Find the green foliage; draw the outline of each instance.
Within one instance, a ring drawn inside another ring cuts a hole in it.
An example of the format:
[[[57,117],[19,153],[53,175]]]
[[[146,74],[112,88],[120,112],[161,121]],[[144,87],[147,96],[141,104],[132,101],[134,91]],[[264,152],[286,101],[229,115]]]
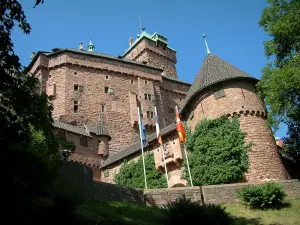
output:
[[[282,65],[287,59],[288,61],[295,52],[299,52],[300,48],[300,0],[268,0],[269,5],[265,8],[263,12],[259,23],[266,33],[272,37],[272,39],[265,42],[265,47],[267,57],[276,56],[276,60],[275,64],[278,66]]]
[[[201,205],[199,203],[193,202],[189,199],[184,197],[179,198],[172,202],[167,203],[163,208],[167,217],[165,225],[172,224],[185,224],[188,220],[188,224],[217,224],[224,225],[231,224],[231,218],[228,213],[225,212],[224,208],[218,205],[207,204]]]
[[[127,187],[136,188],[144,188],[145,186],[144,179],[143,166],[142,157],[140,157],[137,162],[131,161],[133,162],[126,162],[121,166],[120,171],[119,173],[115,175],[114,180],[117,184]],[[149,154],[145,154],[145,167],[146,171],[147,183],[148,188],[166,188],[167,184],[165,176],[161,173],[156,170],[155,165],[154,158],[154,154],[152,153],[147,153]]]
[[[265,184],[259,185],[251,185],[237,190],[237,195],[245,205],[255,208],[272,208],[282,206],[283,204],[284,199],[286,196],[282,185],[275,183],[270,182]]]
[[[5,175],[1,178],[4,185],[3,193],[14,193],[7,199],[10,202],[3,202],[3,204],[12,206],[7,208],[14,215],[10,215],[10,222],[14,224],[14,220],[18,220],[23,222],[33,218],[38,207],[36,200],[42,197],[49,197],[51,182],[55,174],[56,163],[57,143],[52,132],[52,118],[51,113],[52,107],[49,103],[47,95],[44,93],[40,95],[36,94],[35,90],[38,80],[33,76],[29,75],[25,75],[21,72],[22,68],[19,62],[19,58],[14,53],[11,38],[11,33],[16,23],[26,35],[30,32],[30,26],[19,2],[18,1],[2,0],[0,6],[0,75],[0,140],[2,152],[2,164],[5,169]],[[4,212],[3,215],[9,215]],[[39,4],[40,0],[35,3]]]
[[[191,173],[194,185],[209,185],[236,182],[243,179],[244,173],[248,168],[248,161],[247,150],[252,145],[248,144],[246,145],[244,140],[245,134],[240,130],[240,126],[238,118],[229,119],[225,116],[212,120],[203,120],[198,122],[194,132],[187,132],[187,141],[186,146],[190,151],[188,155]],[[187,181],[189,181],[187,170],[186,168],[184,175]]]
[[[263,70],[262,78],[258,85],[259,94],[266,104],[268,109],[268,122],[276,131],[281,121],[288,125],[288,136],[284,139],[287,144],[287,149],[292,148],[288,153],[293,157],[299,158],[300,152],[299,148],[294,148],[300,145],[300,139],[295,137],[299,136],[300,124],[299,111],[300,113],[300,25],[300,0],[268,0],[269,5],[263,11],[259,24],[267,33],[272,39],[265,42],[265,49],[267,57],[273,59]]]

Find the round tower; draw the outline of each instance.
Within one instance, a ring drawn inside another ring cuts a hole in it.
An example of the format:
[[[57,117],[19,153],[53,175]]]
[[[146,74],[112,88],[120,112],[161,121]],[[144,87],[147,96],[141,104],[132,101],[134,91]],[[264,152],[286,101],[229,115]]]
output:
[[[192,130],[195,129],[196,123],[205,118],[210,119],[217,118],[224,114],[231,118],[235,115],[239,116],[241,130],[246,133],[246,143],[252,143],[252,147],[248,153],[249,159],[249,168],[245,178],[249,182],[257,182],[269,179],[279,180],[288,178],[284,168],[273,136],[271,130],[266,123],[266,111],[263,103],[256,94],[255,90],[255,86],[258,80],[254,78],[209,52],[206,57],[199,72],[196,77],[193,84],[190,89],[181,110],[182,116],[188,123]]]

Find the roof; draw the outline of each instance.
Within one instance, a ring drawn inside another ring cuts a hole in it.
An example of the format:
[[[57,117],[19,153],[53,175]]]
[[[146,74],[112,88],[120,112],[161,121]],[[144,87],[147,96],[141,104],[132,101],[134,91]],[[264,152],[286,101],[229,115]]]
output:
[[[90,133],[84,128],[80,127],[65,123],[58,121],[54,121],[53,126],[56,128],[62,129],[70,132],[82,135],[89,137],[91,137]]]
[[[111,137],[110,137],[106,128],[103,122],[99,122],[101,123],[98,123],[94,125],[85,125],[87,129],[89,132],[90,133],[94,133],[95,135],[102,136],[108,136],[110,141],[111,139]]]
[[[179,79],[166,75],[161,74],[162,77],[169,80],[177,82],[182,83],[189,85],[190,85],[192,84],[185,81]]]
[[[103,168],[114,163],[127,157],[141,150],[141,144],[140,142],[136,142],[136,143],[122,150],[115,154],[109,156],[104,162],[101,167]],[[176,130],[176,124],[174,123],[171,124],[161,129],[161,134],[162,136],[166,135],[175,130]],[[154,133],[152,134],[147,136],[146,139],[148,143],[146,146],[147,147],[148,147],[150,142],[154,141],[156,138],[156,133]]]
[[[81,50],[72,48],[57,48],[55,52],[51,52],[39,51],[32,60],[26,69],[26,71],[30,71],[29,70],[33,65],[38,58],[40,54],[47,55],[45,56],[50,56],[65,52],[72,52],[87,55],[99,57],[106,58],[122,62],[133,64],[140,66],[158,70],[162,73],[163,69],[136,61],[124,58],[120,58],[106,54],[98,53],[85,50]]]
[[[132,49],[133,49],[136,44],[138,43],[144,38],[154,41],[157,39],[155,38],[157,35],[161,36],[165,39],[167,39],[163,37],[164,36],[156,32],[152,35],[148,33],[145,31],[144,31],[139,35],[138,36],[138,37],[132,45],[132,46],[127,49],[123,55],[124,56]],[[173,49],[172,49],[168,44],[167,47],[171,50],[177,52]],[[164,42],[167,44],[167,42],[165,41]]]
[[[235,79],[239,78],[248,79],[255,81],[259,81],[257,79],[244,72],[222,59],[211,53],[209,53],[206,57],[192,85],[189,90],[181,108],[180,112],[182,112],[187,104],[192,100],[195,95],[204,89],[212,85],[223,81]]]
[[[56,128],[62,129],[73,133],[89,137],[92,137],[91,134],[92,133],[98,136],[108,136],[110,141],[111,138],[108,133],[103,123],[99,123],[94,125],[84,125],[83,127],[75,126],[70,124],[64,123],[60,121],[54,121],[53,126]]]

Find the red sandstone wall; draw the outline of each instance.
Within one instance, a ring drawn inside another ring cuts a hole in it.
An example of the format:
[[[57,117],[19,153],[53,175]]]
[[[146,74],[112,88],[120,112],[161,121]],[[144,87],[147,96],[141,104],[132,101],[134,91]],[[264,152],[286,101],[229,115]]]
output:
[[[167,48],[163,49],[161,46],[157,47],[154,41],[151,41],[147,39],[143,39],[140,43],[135,46],[125,57],[126,58],[141,62],[145,61],[146,63],[150,65],[155,66],[164,70],[165,74],[172,76],[176,78],[178,77],[177,74],[175,65],[177,61],[176,56],[176,52],[173,51]]]
[[[194,129],[198,121],[207,118],[211,119],[216,118],[224,114],[232,116],[236,112],[240,117],[240,125],[242,130],[246,132],[246,140],[254,144],[249,153],[250,167],[246,177],[249,182],[259,181],[269,177],[273,179],[286,179],[287,177],[276,146],[275,141],[270,129],[266,127],[265,114],[265,109],[261,101],[255,93],[253,84],[246,81],[229,81],[223,83],[223,85],[226,96],[215,100],[212,90],[208,90],[198,96],[190,105],[196,105],[184,114],[191,128]],[[192,112],[194,112],[194,116],[192,117]]]

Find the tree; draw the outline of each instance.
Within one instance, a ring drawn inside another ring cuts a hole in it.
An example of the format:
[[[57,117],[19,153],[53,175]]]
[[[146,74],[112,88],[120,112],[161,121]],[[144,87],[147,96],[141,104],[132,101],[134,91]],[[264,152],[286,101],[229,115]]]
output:
[[[284,139],[287,149],[292,148],[287,153],[294,157],[299,157],[300,148],[296,146],[300,146],[299,138],[294,138],[299,134],[300,126],[300,119],[299,115],[300,109],[300,29],[300,0],[268,0],[269,5],[263,11],[259,24],[272,39],[264,43],[266,56],[271,60],[263,70],[262,78],[258,85],[259,94],[265,102],[268,109],[268,121],[275,131],[280,122],[288,124],[288,136]]]
[[[10,218],[10,222],[17,219],[26,221],[36,209],[36,203],[38,198],[50,196],[49,190],[51,183],[51,179],[55,173],[54,169],[57,150],[57,143],[52,132],[52,125],[51,106],[45,93],[39,95],[35,93],[35,88],[38,82],[36,78],[30,75],[23,75],[18,56],[14,54],[11,38],[11,33],[16,23],[26,35],[30,33],[30,26],[19,2],[18,1],[2,0],[0,4],[0,128],[0,138],[2,154],[2,162],[4,175],[1,180],[5,189],[2,193],[10,193],[8,201],[4,203],[6,209],[14,213]],[[35,6],[44,1],[37,0]]]
[[[122,186],[134,188],[144,188],[145,186],[144,180],[143,165],[142,158],[140,157],[136,162],[132,161],[133,162],[126,162],[121,166],[120,171],[119,173],[115,175],[114,180],[114,182]],[[166,188],[167,184],[165,176],[161,173],[156,170],[155,165],[154,158],[154,154],[152,153],[148,153],[150,154],[145,154],[145,165],[147,180],[147,184],[148,188]]]
[[[248,162],[247,149],[249,149],[252,144],[246,144],[244,139],[245,135],[240,129],[240,124],[238,118],[229,119],[225,116],[216,119],[210,120],[205,119],[198,122],[194,132],[187,131],[187,141],[186,145],[189,152],[188,156],[193,183],[195,185],[201,186],[202,185],[210,185],[238,182],[244,178],[244,174],[248,168]],[[185,166],[184,177],[189,182],[189,177],[187,172],[186,163]]]

